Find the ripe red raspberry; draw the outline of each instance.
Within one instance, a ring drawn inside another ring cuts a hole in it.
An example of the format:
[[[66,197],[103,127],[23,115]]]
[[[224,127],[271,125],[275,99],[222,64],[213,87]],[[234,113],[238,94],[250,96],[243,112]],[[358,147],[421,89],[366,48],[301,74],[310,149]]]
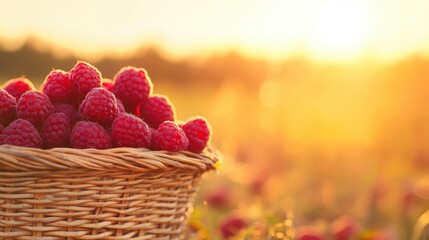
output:
[[[113,120],[117,117],[118,113],[118,108],[116,98],[113,93],[103,88],[99,87],[100,88],[95,88],[90,91],[86,96],[79,108],[79,112],[84,119],[87,119],[107,126],[111,124]]]
[[[343,216],[333,221],[331,227],[331,231],[334,240],[347,240],[355,238],[359,233],[360,229],[358,222],[351,217],[347,216]]]
[[[169,100],[166,96],[158,95],[154,95],[144,100],[140,104],[140,115],[149,126],[156,128],[165,121],[174,121],[175,117],[174,108]]]
[[[0,144],[6,144],[25,147],[29,147],[40,148],[42,145],[42,139],[39,133],[35,127],[28,121],[23,119],[18,119],[9,124],[8,128],[7,126],[0,135]]]
[[[185,133],[189,141],[189,145],[187,150],[197,153],[202,152],[210,139],[210,127],[208,123],[204,118],[198,117],[188,121],[187,123],[183,125],[182,129]]]
[[[25,119],[37,125],[47,118],[48,116],[54,112],[55,108],[53,104],[50,101],[47,95],[43,93],[39,92],[35,90],[30,90],[32,91],[28,91],[22,95],[17,104],[17,116],[20,118]]]
[[[70,141],[72,147],[78,149],[92,148],[101,149],[107,149],[112,147],[111,137],[108,131],[103,127],[97,123],[86,121],[80,121],[76,123],[71,132]]]
[[[178,127],[175,123],[170,121],[166,121],[159,126],[154,137],[154,141],[153,143],[156,150],[160,150],[173,151],[171,152],[186,150],[189,143],[183,130]]]
[[[7,92],[13,96],[18,100],[26,91],[32,90],[35,88],[34,87],[33,83],[26,78],[25,77],[21,77],[19,78],[11,79],[4,84],[3,87]]]
[[[114,82],[113,91],[115,94],[123,103],[127,112],[134,112],[139,103],[145,99],[148,98],[151,93],[152,89],[152,83],[145,69],[141,68],[129,67],[123,67],[114,77]]]
[[[102,81],[102,87],[112,92],[113,90],[113,88],[114,84],[112,80],[107,78],[104,78]]]
[[[216,208],[223,208],[228,207],[231,201],[231,191],[226,187],[223,186],[216,188],[211,191],[206,195],[205,200],[206,200],[208,205],[213,207]]]
[[[2,133],[5,128],[1,123],[0,126],[0,135]]]
[[[16,102],[15,98],[6,91],[2,89],[0,89],[0,123],[6,125],[7,125],[12,121],[15,119],[16,111]]]
[[[305,226],[300,226],[296,231],[296,239],[299,240],[323,240],[325,239],[321,233],[318,233],[320,232],[316,230],[311,227]]]
[[[220,227],[219,227],[223,237],[227,239],[237,234],[240,230],[240,229],[244,228],[248,225],[247,224],[244,218],[238,215],[235,214],[228,217],[221,222]]]
[[[71,124],[74,124],[78,119],[78,113],[75,107],[72,105],[64,103],[56,103],[54,104],[55,108],[55,113],[61,113],[59,112],[66,114]]]
[[[125,113],[125,109],[123,104],[121,100],[117,99],[116,98],[118,109],[118,114],[120,114]]]
[[[74,88],[80,96],[84,96],[94,88],[101,87],[101,81],[102,77],[100,72],[95,67],[88,63],[83,61],[78,61],[76,65],[70,70],[70,77],[73,83]]]
[[[52,102],[65,102],[69,103],[73,101],[76,94],[75,94],[70,76],[67,72],[60,70],[52,70],[48,75],[42,85],[42,92],[46,94]]]
[[[43,123],[41,129],[41,136],[43,140],[44,148],[66,147],[70,146],[69,145],[69,140],[70,136],[71,126],[70,120],[65,113],[54,113],[47,118]]]
[[[111,129],[111,134],[114,146],[117,147],[123,147],[148,148],[151,142],[151,133],[146,123],[141,119],[131,114],[124,113],[119,116],[113,121]]]

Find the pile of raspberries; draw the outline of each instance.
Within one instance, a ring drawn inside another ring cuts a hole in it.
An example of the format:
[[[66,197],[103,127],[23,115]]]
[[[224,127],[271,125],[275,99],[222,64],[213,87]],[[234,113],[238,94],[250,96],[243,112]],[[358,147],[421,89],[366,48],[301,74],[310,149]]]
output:
[[[115,147],[124,147],[145,148],[154,150],[203,152],[210,138],[210,126],[204,118],[196,117],[181,123],[175,122],[175,110],[167,96],[152,94],[153,85],[145,69],[133,67],[124,67],[115,75],[113,80],[103,79],[100,71],[90,64],[79,60],[76,65],[68,72],[60,70],[53,70],[49,73],[38,91],[29,80],[23,77],[10,80],[4,84],[0,90],[0,144],[49,149],[59,147],[107,149]]]

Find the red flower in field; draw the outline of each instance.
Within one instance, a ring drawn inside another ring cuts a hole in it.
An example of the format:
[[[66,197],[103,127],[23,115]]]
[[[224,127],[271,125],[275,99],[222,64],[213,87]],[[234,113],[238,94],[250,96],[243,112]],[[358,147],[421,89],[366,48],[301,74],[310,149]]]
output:
[[[247,226],[247,224],[244,218],[238,215],[231,215],[223,220],[221,223],[219,228],[224,239],[227,239],[237,234],[239,231]]]
[[[354,238],[359,232],[360,231],[360,227],[358,223],[352,218],[348,216],[342,216],[333,222],[331,226],[331,234],[333,235],[333,239],[336,240],[350,240]]]
[[[209,205],[210,206],[219,208],[228,206],[228,205],[230,201],[230,191],[228,188],[224,187],[219,187],[213,190],[208,193],[205,199]]]
[[[323,235],[318,231],[311,227],[307,226],[300,226],[302,227],[298,227],[296,231],[296,240],[323,240],[325,239]]]

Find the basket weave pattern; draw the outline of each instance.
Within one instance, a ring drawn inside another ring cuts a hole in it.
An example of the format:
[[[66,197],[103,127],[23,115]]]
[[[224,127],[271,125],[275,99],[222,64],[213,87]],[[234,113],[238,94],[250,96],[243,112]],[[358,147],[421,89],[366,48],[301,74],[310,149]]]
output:
[[[0,147],[0,239],[38,239],[42,240],[61,239],[176,239],[181,236],[201,174],[213,168],[218,156],[211,151],[200,154],[185,152],[173,153],[161,151],[149,151],[145,149],[119,148],[104,150],[87,149],[81,150],[62,148],[47,150],[17,147],[4,145]]]

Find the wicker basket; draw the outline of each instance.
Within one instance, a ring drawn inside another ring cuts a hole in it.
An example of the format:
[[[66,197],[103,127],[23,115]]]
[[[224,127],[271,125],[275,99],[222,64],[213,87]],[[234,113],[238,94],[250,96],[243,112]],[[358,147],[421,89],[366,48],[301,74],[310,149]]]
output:
[[[26,239],[37,240],[68,239],[140,239],[178,239],[182,235],[200,177],[204,172],[215,168],[215,164],[218,160],[218,154],[210,148],[201,154],[186,152],[175,153],[131,148],[115,148],[106,150],[58,148],[46,150],[3,145],[0,149],[0,239]]]

